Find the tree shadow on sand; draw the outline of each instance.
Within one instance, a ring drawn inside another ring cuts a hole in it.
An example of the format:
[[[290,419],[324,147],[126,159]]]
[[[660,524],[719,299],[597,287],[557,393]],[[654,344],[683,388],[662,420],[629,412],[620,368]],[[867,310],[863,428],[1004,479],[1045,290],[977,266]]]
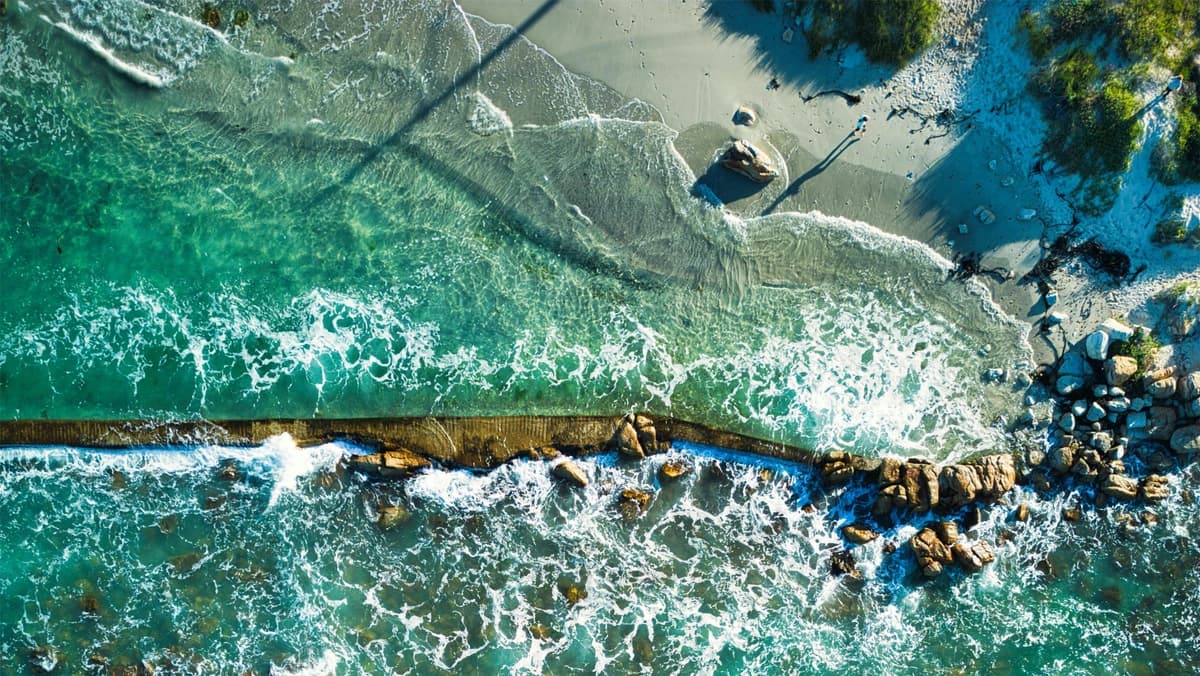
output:
[[[812,89],[806,93],[812,94],[819,90],[854,89],[890,76],[896,71],[893,67],[878,65],[867,65],[850,69],[843,68],[827,56],[812,61],[808,57],[808,45],[802,32],[779,10],[768,13],[755,11],[748,2],[710,2],[705,6],[703,23],[720,31],[724,39],[749,38],[754,39],[757,58],[755,70],[769,79],[774,78],[801,89]],[[794,32],[793,42],[784,42],[781,36],[790,27]],[[854,105],[848,98],[847,105]]]

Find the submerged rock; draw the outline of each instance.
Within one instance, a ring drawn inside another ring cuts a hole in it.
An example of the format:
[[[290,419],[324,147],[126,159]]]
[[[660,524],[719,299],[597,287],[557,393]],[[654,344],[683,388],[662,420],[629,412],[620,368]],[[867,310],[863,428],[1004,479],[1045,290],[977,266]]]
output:
[[[622,490],[619,496],[620,511],[623,517],[627,520],[631,520],[643,514],[648,508],[652,498],[651,494],[646,491],[634,488],[627,488]]]
[[[408,521],[410,517],[410,512],[402,506],[386,505],[379,505],[376,509],[376,525],[383,530],[389,530],[397,527]]]
[[[759,183],[768,183],[778,176],[778,171],[766,153],[744,140],[737,140],[721,157],[719,162],[722,167],[729,169]]]

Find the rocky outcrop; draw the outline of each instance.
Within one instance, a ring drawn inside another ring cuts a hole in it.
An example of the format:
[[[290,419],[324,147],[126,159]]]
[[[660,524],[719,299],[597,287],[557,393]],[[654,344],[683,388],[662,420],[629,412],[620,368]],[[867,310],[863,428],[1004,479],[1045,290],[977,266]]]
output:
[[[628,521],[635,519],[646,511],[649,507],[652,497],[649,492],[635,488],[624,488],[619,495],[619,506],[622,516]]]
[[[1156,474],[1150,474],[1143,479],[1139,487],[1139,493],[1142,499],[1152,502],[1160,501],[1169,497],[1170,489],[1167,478],[1164,476]]]
[[[953,558],[950,548],[938,538],[937,534],[931,529],[925,528],[911,538],[909,544],[917,560],[918,567],[925,577],[935,577],[941,574],[945,566],[953,562]]]
[[[1139,488],[1138,483],[1135,479],[1117,474],[1110,474],[1105,481],[1101,489],[1103,493],[1111,497],[1124,500],[1133,500],[1138,496]]]
[[[737,140],[721,157],[719,162],[721,166],[731,170],[759,183],[768,183],[778,176],[778,171],[771,160],[764,151],[743,140]]]
[[[691,466],[685,462],[680,460],[667,460],[659,469],[658,474],[660,479],[669,480],[677,479],[691,472]]]

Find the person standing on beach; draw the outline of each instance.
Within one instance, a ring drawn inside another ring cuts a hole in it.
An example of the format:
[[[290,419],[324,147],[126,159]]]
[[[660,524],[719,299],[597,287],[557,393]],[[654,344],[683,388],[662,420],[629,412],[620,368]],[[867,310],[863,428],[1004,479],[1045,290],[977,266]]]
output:
[[[1176,74],[1171,77],[1161,95],[1161,99],[1166,99],[1171,93],[1181,88],[1182,86],[1182,76]]]
[[[853,135],[860,138],[864,136],[866,132],[866,127],[869,120],[869,116],[865,114],[858,119],[857,124],[853,132]]]

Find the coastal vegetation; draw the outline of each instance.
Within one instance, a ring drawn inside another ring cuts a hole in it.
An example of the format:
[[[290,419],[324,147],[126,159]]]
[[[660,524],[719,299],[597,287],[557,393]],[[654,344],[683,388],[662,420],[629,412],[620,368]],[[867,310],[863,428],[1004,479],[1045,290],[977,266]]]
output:
[[[935,24],[943,10],[937,0],[794,0],[789,9],[790,13],[799,19],[809,47],[809,58],[814,58],[825,51],[851,44],[859,46],[871,61],[900,67],[917,56],[933,42]]]
[[[1085,198],[1080,206],[1086,213],[1101,214],[1111,206],[1120,184],[1120,175],[1128,169],[1142,131],[1140,116],[1146,109],[1135,92],[1157,84],[1155,73],[1185,72],[1200,42],[1200,4],[1186,0],[1145,0],[1127,3],[1114,0],[1054,0],[1041,11],[1024,11],[1018,24],[1039,71],[1033,81],[1049,130],[1043,149],[1052,160],[1085,179],[1080,189]],[[1200,128],[1195,95],[1180,95],[1177,104],[1179,126],[1168,146],[1156,150],[1156,174],[1174,180],[1200,178]]]

